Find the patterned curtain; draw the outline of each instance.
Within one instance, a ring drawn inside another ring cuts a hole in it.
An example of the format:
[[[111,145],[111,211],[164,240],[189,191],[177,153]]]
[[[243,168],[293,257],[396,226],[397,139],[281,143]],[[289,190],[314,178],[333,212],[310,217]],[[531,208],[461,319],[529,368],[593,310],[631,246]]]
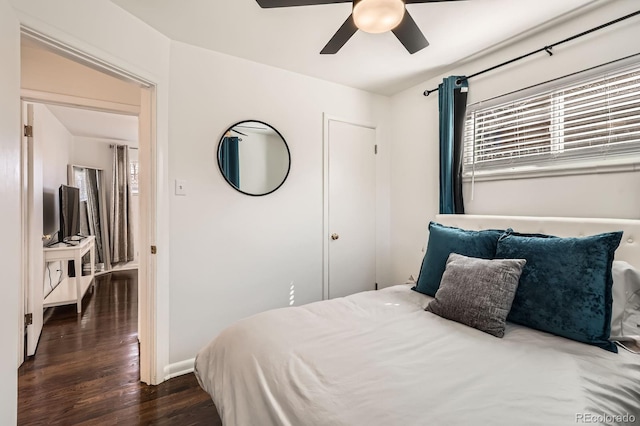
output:
[[[111,199],[110,233],[111,247],[111,263],[125,263],[134,260],[133,237],[131,230],[131,217],[129,173],[128,147],[119,145],[114,148],[113,171],[113,185]]]
[[[100,179],[102,172],[95,169],[87,168],[85,171],[85,178],[87,201],[87,211],[89,234],[95,236],[96,259],[97,263],[105,263],[103,237],[103,226],[100,213],[99,187]]]

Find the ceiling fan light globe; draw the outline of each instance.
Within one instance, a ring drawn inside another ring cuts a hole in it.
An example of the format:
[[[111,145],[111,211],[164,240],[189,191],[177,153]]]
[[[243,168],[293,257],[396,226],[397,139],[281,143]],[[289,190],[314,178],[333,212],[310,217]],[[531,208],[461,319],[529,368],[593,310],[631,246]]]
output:
[[[355,25],[361,30],[370,33],[381,33],[392,30],[400,24],[404,16],[405,10],[405,6],[403,0],[361,0],[353,7],[353,17]]]

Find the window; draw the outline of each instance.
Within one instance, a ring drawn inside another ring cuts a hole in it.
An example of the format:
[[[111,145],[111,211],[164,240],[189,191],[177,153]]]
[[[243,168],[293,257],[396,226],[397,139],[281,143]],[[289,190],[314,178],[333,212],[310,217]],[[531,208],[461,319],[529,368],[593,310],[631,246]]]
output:
[[[640,156],[640,65],[633,68],[613,72],[532,96],[495,106],[482,108],[480,104],[469,108],[465,125],[464,156],[463,169],[466,175],[476,172],[486,173],[530,169],[539,169],[587,160],[601,162],[607,159],[634,156]]]
[[[130,160],[130,182],[131,192],[133,195],[137,195],[139,191],[139,164],[137,159],[133,160]]]
[[[87,193],[86,174],[86,170],[83,168],[79,168],[74,166],[73,169],[75,184],[79,189],[80,201],[85,203],[88,199]]]

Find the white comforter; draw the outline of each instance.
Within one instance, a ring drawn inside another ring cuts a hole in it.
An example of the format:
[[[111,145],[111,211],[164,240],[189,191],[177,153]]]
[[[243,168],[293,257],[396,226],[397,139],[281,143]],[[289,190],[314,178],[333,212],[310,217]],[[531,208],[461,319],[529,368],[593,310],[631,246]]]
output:
[[[332,425],[401,425],[514,425],[640,424],[640,356],[620,350],[619,354],[508,323],[505,338],[500,339],[460,324],[439,317],[423,310],[431,298],[410,290],[409,286],[403,285],[298,307],[274,310],[253,316],[230,326],[197,355],[196,374],[202,386],[212,397],[225,425]]]

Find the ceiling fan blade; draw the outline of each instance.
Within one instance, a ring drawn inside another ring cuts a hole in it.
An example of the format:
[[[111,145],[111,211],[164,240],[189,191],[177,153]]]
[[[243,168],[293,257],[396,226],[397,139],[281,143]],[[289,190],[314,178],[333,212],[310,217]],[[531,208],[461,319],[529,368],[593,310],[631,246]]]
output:
[[[354,35],[357,30],[356,26],[353,19],[353,15],[350,15],[340,28],[335,34],[332,38],[322,50],[320,53],[323,54],[334,54],[338,52],[350,38]]]
[[[265,8],[274,8],[291,7],[302,6],[317,5],[341,3],[351,3],[353,0],[256,0],[260,7]],[[440,2],[465,1],[468,0],[404,0],[405,4],[423,3]]]
[[[396,28],[392,30],[400,42],[403,44],[410,54],[413,54],[421,50],[429,45],[429,43],[407,10],[404,17],[400,24]]]
[[[352,0],[257,0],[257,3],[263,8],[271,8],[292,7],[299,6],[320,5],[325,4],[344,3],[348,3]]]
[[[341,3],[351,3],[353,0],[256,0],[260,7],[265,8],[272,8],[291,7],[302,6],[317,5]],[[463,1],[468,1],[466,0],[405,0],[405,4],[422,3],[440,2]]]
[[[465,1],[469,1],[467,0],[405,0],[404,3],[407,4],[429,3],[444,2]]]

